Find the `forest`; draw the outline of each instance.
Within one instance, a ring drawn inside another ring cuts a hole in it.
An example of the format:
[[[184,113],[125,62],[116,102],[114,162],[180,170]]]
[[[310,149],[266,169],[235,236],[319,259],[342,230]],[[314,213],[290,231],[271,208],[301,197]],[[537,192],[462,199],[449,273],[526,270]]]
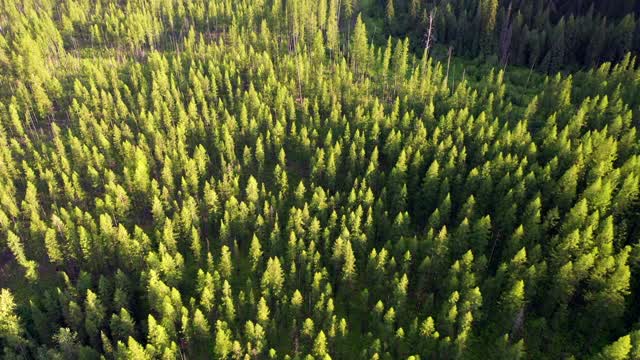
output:
[[[640,360],[640,65],[640,0],[0,0],[0,359],[123,359],[452,360],[498,359]]]

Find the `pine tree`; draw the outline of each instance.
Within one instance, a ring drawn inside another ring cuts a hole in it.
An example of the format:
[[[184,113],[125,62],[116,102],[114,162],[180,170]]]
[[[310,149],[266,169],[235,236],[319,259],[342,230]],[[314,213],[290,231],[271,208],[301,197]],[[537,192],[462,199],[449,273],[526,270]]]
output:
[[[105,309],[101,302],[98,298],[97,295],[88,289],[85,302],[85,328],[90,337],[94,343],[98,342],[97,336],[104,320],[105,316]]]
[[[265,297],[261,297],[258,303],[257,312],[257,322],[265,328],[269,320],[270,311],[268,307],[264,298]]]
[[[356,262],[353,250],[350,241],[347,240],[343,248],[343,252],[344,252],[343,256],[344,260],[342,267],[342,279],[348,283],[354,281],[356,274]]]
[[[231,259],[231,254],[227,245],[223,245],[221,249],[221,255],[219,263],[219,269],[220,273],[224,279],[231,279],[233,268],[233,262]]]
[[[407,63],[408,59],[408,40],[409,39],[405,38],[404,42],[398,39],[393,55],[394,86],[397,92],[399,86],[404,83],[406,76],[408,65]]]
[[[349,29],[351,23],[355,8],[358,5],[356,4],[357,0],[341,0],[340,3],[342,6],[342,12],[345,16],[345,21],[347,22],[347,26]]]
[[[293,310],[296,315],[300,313],[301,308],[303,304],[303,297],[299,290],[296,290],[291,298],[291,305]]]
[[[46,250],[47,250],[47,254],[51,262],[60,264],[64,260],[62,252],[56,236],[56,233],[54,229],[47,229],[45,236],[45,241],[44,239]]]
[[[261,285],[262,290],[263,294],[269,298],[271,296],[279,297],[280,294],[283,289],[284,279],[284,275],[280,261],[277,257],[273,257],[268,259],[267,265],[262,278]]]
[[[210,326],[206,318],[200,309],[196,309],[193,316],[192,324],[194,337],[198,340],[204,342],[207,340],[210,334]]]
[[[303,208],[303,204],[305,200],[305,198],[306,188],[303,181],[301,180],[296,188],[294,196],[298,206]]]
[[[109,326],[113,335],[114,339],[124,341],[130,337],[135,335],[135,323],[133,319],[127,310],[121,307],[119,314],[112,314]]]
[[[227,324],[223,321],[217,320],[216,325],[214,351],[217,359],[226,359],[228,355],[232,349],[232,340],[230,331]]]
[[[628,359],[629,354],[632,348],[631,339],[630,335],[627,335],[620,338],[613,343],[605,347],[596,357],[597,359],[608,360],[619,360]]]
[[[314,341],[313,347],[313,351],[312,351],[314,356],[321,359],[324,358],[327,353],[327,340],[325,335],[323,331],[321,330],[316,337]]]
[[[496,28],[498,4],[498,0],[480,0],[478,12],[480,20],[480,43],[482,51],[486,54],[491,54],[495,46],[494,43],[494,33]]]
[[[0,292],[0,342],[3,346],[5,355],[9,356],[11,349],[16,349],[27,343],[23,336],[24,330],[20,319],[16,313],[16,305],[11,290],[2,288]]]
[[[38,277],[37,268],[37,263],[32,260],[28,260],[25,254],[23,245],[19,237],[13,232],[10,229],[7,234],[7,241],[8,245],[15,257],[17,262],[25,269],[25,276],[29,281],[35,281]]]
[[[319,0],[317,4],[317,19],[319,26],[321,30],[326,30],[327,26],[327,0]]]
[[[247,183],[246,192],[246,198],[248,202],[252,204],[257,205],[259,198],[259,194],[258,185],[256,179],[252,176],[250,176]]]
[[[354,67],[354,71],[357,75],[359,73],[362,74],[368,67],[368,55],[367,32],[365,24],[362,21],[361,14],[359,14],[357,18],[352,39],[351,50],[351,54],[352,62]]]
[[[329,0],[329,9],[327,17],[326,34],[327,48],[331,50],[334,57],[334,59],[339,51],[339,38],[338,15],[338,0]]]
[[[394,24],[395,16],[395,8],[393,0],[387,0],[385,9],[387,24],[391,25]]]
[[[251,269],[252,271],[256,271],[260,263],[262,256],[263,253],[261,245],[259,240],[255,234],[254,234],[252,238],[252,239],[249,251],[250,261],[251,265]]]
[[[552,46],[550,52],[551,60],[549,66],[549,72],[553,73],[558,71],[564,64],[565,52],[565,22],[563,17],[556,26],[553,32],[552,39]]]

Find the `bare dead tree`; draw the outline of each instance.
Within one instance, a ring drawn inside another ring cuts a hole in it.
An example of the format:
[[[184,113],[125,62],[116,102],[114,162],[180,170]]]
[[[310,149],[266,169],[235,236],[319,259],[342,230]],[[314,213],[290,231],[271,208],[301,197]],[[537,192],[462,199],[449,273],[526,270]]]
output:
[[[524,307],[521,307],[515,317],[514,317],[511,331],[510,336],[511,339],[515,339],[519,337],[521,335],[526,316]]]
[[[296,57],[296,61],[298,89],[298,97],[300,101],[301,104],[303,99],[302,95],[302,91],[300,65],[300,59],[299,61],[300,54],[296,53],[295,55]]]
[[[425,48],[428,54],[431,45],[433,28],[433,23],[435,15],[436,9],[434,8],[429,14],[429,25],[427,34],[425,34],[426,39],[425,40]]]
[[[449,77],[450,64],[452,55],[453,48],[451,45],[448,50],[448,55],[447,68],[446,79],[450,78]]]
[[[513,31],[512,8],[512,3],[510,2],[508,7],[507,12],[506,18],[501,31],[500,40],[500,64],[504,67],[506,66],[508,61]]]
[[[532,62],[530,69],[525,86],[527,86],[529,82],[535,66],[535,62]]]

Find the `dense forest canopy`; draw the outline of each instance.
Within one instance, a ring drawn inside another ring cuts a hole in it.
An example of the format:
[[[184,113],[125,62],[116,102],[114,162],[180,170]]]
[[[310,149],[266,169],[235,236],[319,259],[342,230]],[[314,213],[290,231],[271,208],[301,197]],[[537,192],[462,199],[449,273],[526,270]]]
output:
[[[413,0],[357,0],[362,3],[364,12],[371,17],[370,24],[383,30],[380,34],[392,34],[398,36],[408,36],[417,47],[423,46],[430,23],[435,25],[435,37],[439,43],[452,48],[456,54],[471,57],[483,56],[488,61],[502,66],[512,64],[530,67],[542,72],[554,73],[563,69],[583,69],[587,67],[596,66],[605,61],[621,61],[629,51],[640,52],[640,25],[638,18],[640,11],[640,0],[462,0],[458,1],[442,0],[427,1]]]
[[[640,358],[640,287],[640,71],[638,67],[638,1],[531,1],[477,0],[450,1],[356,0],[0,0],[0,342],[2,359],[574,359],[632,360]]]

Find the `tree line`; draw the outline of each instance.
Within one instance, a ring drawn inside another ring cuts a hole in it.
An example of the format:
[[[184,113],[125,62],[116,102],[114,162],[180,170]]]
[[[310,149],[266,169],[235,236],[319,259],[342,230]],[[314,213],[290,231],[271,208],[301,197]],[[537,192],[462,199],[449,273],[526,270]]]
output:
[[[622,60],[628,51],[640,52],[640,25],[637,18],[640,13],[640,2],[634,0],[614,1],[552,1],[548,0],[528,1],[482,0],[448,1],[386,0],[384,5],[379,2],[360,2],[373,5],[362,8],[374,19],[385,19],[375,24],[393,36],[408,36],[417,47],[424,46],[430,23],[430,16],[434,19],[432,23],[436,42],[445,47],[451,47],[456,54],[468,57],[482,57],[502,66],[507,64],[524,66],[541,72],[552,73],[562,70],[575,70],[596,66],[602,62]]]

